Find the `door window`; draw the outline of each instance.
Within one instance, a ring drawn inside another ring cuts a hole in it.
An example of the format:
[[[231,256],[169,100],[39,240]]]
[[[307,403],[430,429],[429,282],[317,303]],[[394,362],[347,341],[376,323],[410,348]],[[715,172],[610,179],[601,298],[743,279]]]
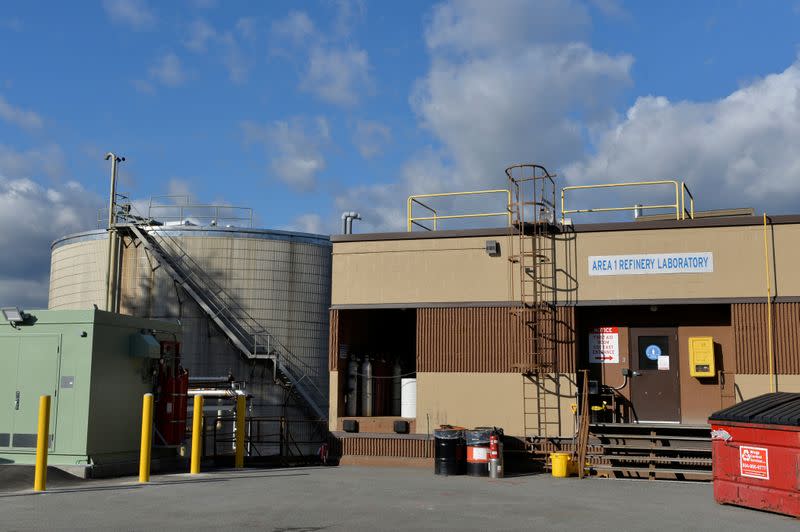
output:
[[[669,356],[669,336],[638,336],[638,361],[640,370],[658,370],[658,358],[661,356]]]

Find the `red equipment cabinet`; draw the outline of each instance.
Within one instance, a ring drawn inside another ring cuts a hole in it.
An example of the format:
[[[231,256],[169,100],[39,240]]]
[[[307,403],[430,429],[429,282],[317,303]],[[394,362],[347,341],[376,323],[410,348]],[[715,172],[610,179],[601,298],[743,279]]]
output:
[[[724,504],[733,504],[800,517],[800,393],[770,393],[743,402],[710,415],[712,443],[714,495],[717,502]]]
[[[156,443],[170,446],[181,444],[185,438],[188,400],[188,373],[180,364],[180,342],[161,341],[161,357],[159,363],[158,384],[155,409],[155,423],[157,432]]]

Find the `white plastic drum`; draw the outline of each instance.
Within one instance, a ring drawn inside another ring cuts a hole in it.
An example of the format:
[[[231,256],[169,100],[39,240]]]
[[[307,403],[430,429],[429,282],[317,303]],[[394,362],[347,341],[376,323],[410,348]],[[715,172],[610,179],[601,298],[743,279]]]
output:
[[[416,378],[401,378],[401,417],[406,418],[416,418]]]

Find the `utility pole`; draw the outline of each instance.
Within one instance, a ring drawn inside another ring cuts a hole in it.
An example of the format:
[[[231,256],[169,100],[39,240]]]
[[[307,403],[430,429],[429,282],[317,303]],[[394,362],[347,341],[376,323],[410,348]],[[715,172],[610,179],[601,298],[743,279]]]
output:
[[[118,280],[118,263],[117,258],[119,246],[118,243],[118,235],[116,229],[116,189],[117,169],[118,163],[125,161],[125,157],[120,157],[109,151],[105,156],[105,160],[111,160],[111,177],[108,224],[107,230],[109,235],[108,244],[108,266],[106,274],[106,304],[105,309],[110,312],[118,312],[117,284]]]

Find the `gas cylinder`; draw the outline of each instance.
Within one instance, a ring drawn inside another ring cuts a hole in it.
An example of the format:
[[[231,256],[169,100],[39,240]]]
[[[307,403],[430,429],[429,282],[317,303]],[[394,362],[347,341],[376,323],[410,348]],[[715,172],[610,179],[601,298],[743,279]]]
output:
[[[355,355],[351,355],[349,359],[347,373],[347,393],[346,416],[358,416],[358,407],[359,391],[358,382],[359,364]]]
[[[361,366],[362,388],[362,408],[361,415],[369,417],[373,415],[373,384],[372,363],[366,355]]]

